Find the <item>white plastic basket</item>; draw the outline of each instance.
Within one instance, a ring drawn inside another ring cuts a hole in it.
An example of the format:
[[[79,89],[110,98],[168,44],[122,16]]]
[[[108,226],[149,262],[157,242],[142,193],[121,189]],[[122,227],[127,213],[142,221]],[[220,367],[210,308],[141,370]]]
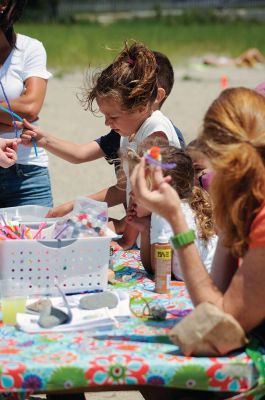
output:
[[[36,224],[39,222],[47,221],[52,220],[50,221],[55,223],[56,219],[50,219],[45,218],[50,208],[46,207],[37,205],[25,205],[23,206],[12,207],[4,208],[0,209],[0,212],[6,221],[13,221],[22,222],[26,224],[28,222],[35,222]]]
[[[107,284],[107,273],[109,262],[109,253],[111,236],[107,237],[93,237],[77,239],[51,240],[6,240],[0,241],[0,279],[8,279],[24,281],[30,295],[37,294],[53,294],[55,290],[54,287],[54,279],[57,279],[65,293],[75,293],[88,291],[99,291],[106,290]]]

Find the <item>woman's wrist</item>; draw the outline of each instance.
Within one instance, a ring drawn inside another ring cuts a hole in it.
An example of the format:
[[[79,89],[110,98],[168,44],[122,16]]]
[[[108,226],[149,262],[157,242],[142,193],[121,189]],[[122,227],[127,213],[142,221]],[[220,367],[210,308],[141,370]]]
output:
[[[178,208],[173,212],[171,213],[169,219],[168,217],[168,221],[170,224],[174,233],[174,235],[176,235],[183,232],[188,230],[189,228],[187,224],[186,220],[182,211],[180,208]]]

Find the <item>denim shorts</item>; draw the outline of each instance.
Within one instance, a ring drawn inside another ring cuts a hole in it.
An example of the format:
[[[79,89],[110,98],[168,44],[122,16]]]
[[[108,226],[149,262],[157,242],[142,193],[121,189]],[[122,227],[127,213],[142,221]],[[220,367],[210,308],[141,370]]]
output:
[[[48,168],[34,165],[28,165],[16,164],[7,169],[0,167],[0,208],[24,205],[39,205],[49,207],[53,207],[53,203],[50,178]]]

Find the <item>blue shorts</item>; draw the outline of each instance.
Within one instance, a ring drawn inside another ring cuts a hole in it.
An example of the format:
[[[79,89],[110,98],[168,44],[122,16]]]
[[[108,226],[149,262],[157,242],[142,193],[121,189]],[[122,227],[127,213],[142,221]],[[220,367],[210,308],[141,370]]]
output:
[[[49,207],[53,207],[53,203],[50,179],[48,168],[34,165],[28,165],[16,164],[13,166],[6,169],[0,167],[0,208],[24,205],[39,205]]]

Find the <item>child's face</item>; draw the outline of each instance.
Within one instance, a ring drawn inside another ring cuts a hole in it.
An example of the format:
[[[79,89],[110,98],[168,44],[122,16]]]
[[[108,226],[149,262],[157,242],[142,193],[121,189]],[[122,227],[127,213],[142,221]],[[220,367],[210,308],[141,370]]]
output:
[[[212,171],[212,167],[209,158],[201,152],[197,150],[193,149],[187,149],[187,153],[188,153],[192,160],[195,173],[194,180],[195,187],[196,186],[201,186],[200,183],[199,178],[204,174],[207,172]]]
[[[118,133],[122,136],[126,137],[131,135],[135,133],[140,127],[145,120],[150,114],[150,110],[148,106],[146,106],[141,109],[131,112],[122,109],[120,103],[110,98],[108,99],[103,99],[97,96],[97,103],[100,111],[105,117],[105,124]]]

